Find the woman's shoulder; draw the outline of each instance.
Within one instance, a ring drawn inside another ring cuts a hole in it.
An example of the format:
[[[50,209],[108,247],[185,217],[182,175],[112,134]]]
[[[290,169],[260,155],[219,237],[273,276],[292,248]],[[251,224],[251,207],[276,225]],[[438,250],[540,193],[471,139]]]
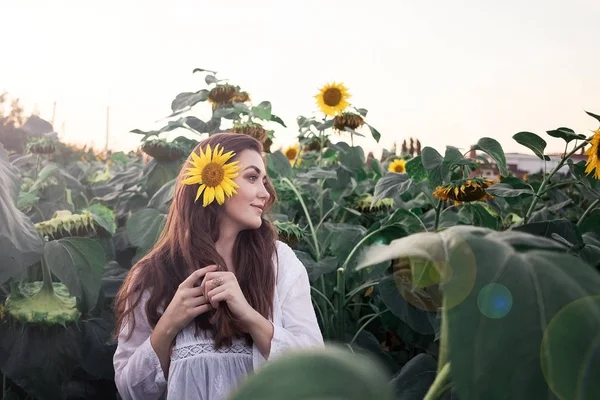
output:
[[[300,275],[307,274],[306,268],[297,256],[293,249],[289,245],[284,242],[277,240],[276,245],[277,260],[276,267],[278,270],[278,282],[294,282]]]

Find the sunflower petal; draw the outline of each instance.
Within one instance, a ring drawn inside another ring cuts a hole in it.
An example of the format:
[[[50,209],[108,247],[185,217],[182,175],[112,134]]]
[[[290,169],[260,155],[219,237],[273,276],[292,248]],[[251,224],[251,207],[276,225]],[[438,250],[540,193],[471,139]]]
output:
[[[214,200],[215,195],[215,191],[214,187],[207,187],[204,193],[204,199],[203,206],[205,207],[212,203]]]
[[[221,186],[217,186],[215,189],[215,197],[218,203],[218,204],[222,205],[225,201],[225,195],[222,187]]]
[[[202,181],[202,176],[200,175],[196,175],[187,178],[181,181],[182,184],[190,185],[192,184],[201,183]]]
[[[202,185],[199,186],[196,197],[194,201],[195,202],[196,202],[206,187],[203,183]]]
[[[212,161],[212,152],[210,144],[207,145],[207,146],[205,155],[208,162]]]

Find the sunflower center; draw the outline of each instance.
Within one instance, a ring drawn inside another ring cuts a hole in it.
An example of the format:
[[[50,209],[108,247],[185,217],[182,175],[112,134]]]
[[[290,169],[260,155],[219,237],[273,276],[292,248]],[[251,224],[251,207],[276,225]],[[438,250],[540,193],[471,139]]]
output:
[[[291,148],[286,151],[286,157],[290,160],[294,160],[296,157],[298,153],[296,149],[295,148]]]
[[[223,168],[219,163],[211,162],[204,167],[201,174],[202,179],[202,183],[209,187],[215,187],[219,185],[222,181],[225,175],[225,172]]]
[[[401,164],[396,164],[394,168],[394,172],[399,173],[404,173],[405,171],[405,166]]]
[[[324,92],[323,96],[323,100],[326,105],[331,107],[335,107],[336,106],[341,102],[342,98],[342,94],[340,90],[336,88],[329,88]]]

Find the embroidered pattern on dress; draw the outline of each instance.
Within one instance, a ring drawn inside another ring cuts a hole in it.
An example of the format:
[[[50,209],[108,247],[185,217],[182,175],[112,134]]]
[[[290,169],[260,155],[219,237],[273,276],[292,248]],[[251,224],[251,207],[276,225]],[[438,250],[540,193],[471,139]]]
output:
[[[174,349],[171,356],[171,360],[178,360],[206,353],[222,353],[245,354],[251,355],[253,351],[249,347],[243,344],[234,344],[230,347],[216,350],[213,344],[207,343],[203,344],[195,344],[189,345]]]
[[[225,387],[223,380],[224,381],[223,377],[220,373],[215,379],[214,382],[214,386],[215,390],[218,395],[222,395],[224,391],[224,387]]]

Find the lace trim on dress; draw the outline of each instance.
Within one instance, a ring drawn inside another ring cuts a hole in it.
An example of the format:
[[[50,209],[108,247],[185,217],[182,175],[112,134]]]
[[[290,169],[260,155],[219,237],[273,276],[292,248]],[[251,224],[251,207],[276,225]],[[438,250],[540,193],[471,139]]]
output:
[[[174,349],[171,356],[171,360],[178,360],[206,353],[220,353],[245,354],[252,355],[252,349],[244,344],[233,344],[231,347],[216,349],[214,345],[209,343],[203,344],[193,344]]]

